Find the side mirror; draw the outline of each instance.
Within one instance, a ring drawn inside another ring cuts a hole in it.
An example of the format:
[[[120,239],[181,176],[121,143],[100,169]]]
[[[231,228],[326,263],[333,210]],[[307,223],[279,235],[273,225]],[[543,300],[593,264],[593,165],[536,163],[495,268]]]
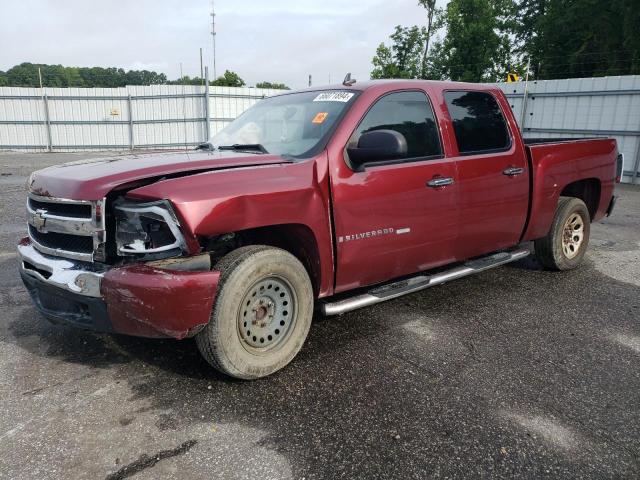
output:
[[[365,163],[372,162],[397,159],[406,156],[408,148],[406,138],[401,133],[391,130],[372,130],[361,135],[356,148],[348,148],[347,151],[350,160],[356,165],[361,165]]]

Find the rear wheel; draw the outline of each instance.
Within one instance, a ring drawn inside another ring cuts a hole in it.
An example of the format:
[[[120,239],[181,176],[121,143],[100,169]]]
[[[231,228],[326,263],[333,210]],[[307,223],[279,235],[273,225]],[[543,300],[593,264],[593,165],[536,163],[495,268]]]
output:
[[[551,229],[546,236],[534,242],[536,257],[545,268],[555,270],[570,270],[580,265],[588,246],[590,231],[590,214],[583,200],[571,197],[560,197]]]
[[[255,379],[271,374],[287,365],[300,350],[309,331],[313,313],[313,292],[307,272],[298,259],[284,250],[263,246],[246,246],[233,251],[219,261],[215,268],[221,275],[215,304],[210,321],[206,328],[196,336],[196,342],[201,353],[210,364],[223,373],[240,379]]]

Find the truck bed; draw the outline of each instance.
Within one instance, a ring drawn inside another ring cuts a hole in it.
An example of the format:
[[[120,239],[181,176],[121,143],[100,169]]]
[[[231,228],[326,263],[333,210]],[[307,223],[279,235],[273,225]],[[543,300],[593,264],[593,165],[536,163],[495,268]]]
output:
[[[530,163],[532,186],[530,220],[523,240],[531,240],[542,237],[549,231],[559,197],[574,183],[580,181],[593,183],[594,207],[592,213],[592,221],[596,221],[603,217],[606,213],[613,189],[616,175],[617,155],[616,139],[605,138],[573,139],[525,139],[525,146]]]
[[[550,144],[581,141],[588,140],[593,140],[597,137],[592,137],[572,138],[566,137],[564,138],[523,138],[523,143],[527,146],[529,145]]]

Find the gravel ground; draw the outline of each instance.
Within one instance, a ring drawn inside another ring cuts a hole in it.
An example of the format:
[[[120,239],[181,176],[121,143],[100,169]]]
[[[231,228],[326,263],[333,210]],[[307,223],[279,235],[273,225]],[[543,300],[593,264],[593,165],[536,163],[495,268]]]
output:
[[[543,272],[533,258],[337,318],[316,318],[306,345],[292,365],[270,378],[250,383],[230,380],[211,370],[199,356],[192,341],[159,341],[89,333],[51,325],[37,313],[20,281],[15,245],[24,232],[24,184],[30,170],[87,156],[83,154],[0,154],[0,479],[59,478],[199,478],[307,478],[639,478],[640,467],[640,188],[620,186],[621,199],[613,216],[593,226],[591,246],[584,267],[570,273]]]

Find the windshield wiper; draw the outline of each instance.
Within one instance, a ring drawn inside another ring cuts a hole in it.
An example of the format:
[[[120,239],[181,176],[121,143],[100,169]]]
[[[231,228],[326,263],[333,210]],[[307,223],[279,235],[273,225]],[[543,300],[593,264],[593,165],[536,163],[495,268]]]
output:
[[[227,150],[242,151],[246,151],[265,154],[269,153],[262,144],[235,144],[233,145],[224,145],[216,147],[220,151]]]
[[[200,150],[213,151],[214,149],[213,145],[211,143],[207,142],[200,144],[195,148],[196,151]]]

